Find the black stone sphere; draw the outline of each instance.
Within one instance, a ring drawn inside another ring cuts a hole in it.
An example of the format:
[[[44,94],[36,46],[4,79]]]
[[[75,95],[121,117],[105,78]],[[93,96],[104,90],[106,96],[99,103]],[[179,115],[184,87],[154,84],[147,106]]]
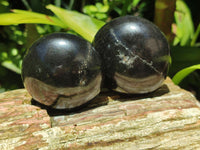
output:
[[[159,88],[166,77],[169,65],[171,60],[169,46],[167,41],[165,37],[161,32],[158,27],[149,21],[145,19],[139,17],[129,16],[123,16],[115,19],[104,25],[97,33],[93,41],[93,45],[100,55],[102,60],[102,67],[103,73],[107,87],[119,92],[126,93],[146,93],[151,92]]]
[[[45,105],[52,107],[56,109],[70,109],[81,106],[96,96],[100,92],[101,78],[102,80],[100,64],[101,65],[98,53],[94,49],[90,43],[83,39],[77,36],[69,34],[63,33],[54,33],[43,37],[36,41],[30,48],[25,56],[23,60],[22,69],[22,78],[25,87],[32,97],[37,101]]]

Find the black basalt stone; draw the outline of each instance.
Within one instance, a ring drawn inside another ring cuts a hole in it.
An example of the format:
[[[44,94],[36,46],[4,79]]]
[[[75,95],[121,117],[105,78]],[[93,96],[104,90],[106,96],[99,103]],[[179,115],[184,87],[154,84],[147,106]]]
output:
[[[37,101],[41,103],[52,107],[58,109],[69,109],[77,107],[87,102],[96,96],[100,92],[101,78],[100,61],[98,53],[94,49],[90,43],[83,39],[77,36],[69,34],[63,33],[54,33],[43,37],[36,41],[29,49],[23,60],[22,69],[22,77],[25,87],[33,98]]]
[[[103,74],[105,79],[104,81],[107,86],[112,89],[119,92],[126,93],[146,93],[151,92],[159,88],[166,77],[171,58],[170,56],[170,52],[168,43],[165,37],[161,32],[158,27],[149,21],[140,17],[128,16],[117,18],[104,25],[97,33],[94,39],[93,44],[95,48],[99,53],[101,57],[102,61],[102,66]]]

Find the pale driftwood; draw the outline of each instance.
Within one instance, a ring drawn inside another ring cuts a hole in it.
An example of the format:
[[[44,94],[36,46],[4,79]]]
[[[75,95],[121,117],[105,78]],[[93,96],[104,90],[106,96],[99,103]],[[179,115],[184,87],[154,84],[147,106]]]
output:
[[[164,149],[168,150],[175,149],[200,149],[200,105],[199,103],[192,94],[174,85],[170,79],[168,78],[160,89],[150,94],[142,95],[122,95],[112,92],[107,92],[101,94],[82,109],[73,113],[59,112],[48,109],[48,114],[45,109],[41,109],[39,106],[31,104],[31,98],[25,89],[21,89],[0,94],[0,149],[5,150],[20,149],[18,150],[40,149],[44,150],[49,149],[96,149],[110,149],[114,150],[121,149],[160,149]]]

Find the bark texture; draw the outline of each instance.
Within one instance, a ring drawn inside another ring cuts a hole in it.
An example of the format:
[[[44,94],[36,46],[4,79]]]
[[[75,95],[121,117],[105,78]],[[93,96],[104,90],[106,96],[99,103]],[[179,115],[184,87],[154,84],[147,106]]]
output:
[[[72,112],[52,110],[33,101],[25,89],[21,89],[3,93],[0,94],[0,150],[10,150],[14,149],[18,150],[42,149],[40,150],[55,149],[115,149],[143,149],[167,149],[200,149],[200,105],[199,103],[192,94],[174,85],[168,77],[167,79],[161,88],[152,93],[143,95],[125,95],[112,92],[106,92],[102,93],[83,108],[80,108]]]

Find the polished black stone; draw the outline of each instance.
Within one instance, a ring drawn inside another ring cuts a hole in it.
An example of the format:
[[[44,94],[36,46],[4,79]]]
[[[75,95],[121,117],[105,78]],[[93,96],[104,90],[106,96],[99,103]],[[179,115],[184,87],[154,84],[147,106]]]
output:
[[[43,37],[36,41],[30,48],[25,56],[23,60],[22,69],[22,77],[25,87],[35,100],[36,100],[43,104],[51,106],[58,109],[72,108],[77,107],[85,103],[93,98],[100,92],[101,78],[100,60],[98,53],[94,49],[90,43],[83,39],[77,36],[69,34],[63,33],[54,33]]]
[[[113,20],[108,23],[101,28],[97,33],[93,42],[94,47],[99,53],[101,57],[102,61],[102,67],[105,81],[108,87],[114,90],[125,93],[146,93],[151,92],[158,88],[166,77],[171,57],[168,43],[165,37],[161,32],[158,27],[149,21],[145,19],[139,17],[129,16],[125,16]]]

